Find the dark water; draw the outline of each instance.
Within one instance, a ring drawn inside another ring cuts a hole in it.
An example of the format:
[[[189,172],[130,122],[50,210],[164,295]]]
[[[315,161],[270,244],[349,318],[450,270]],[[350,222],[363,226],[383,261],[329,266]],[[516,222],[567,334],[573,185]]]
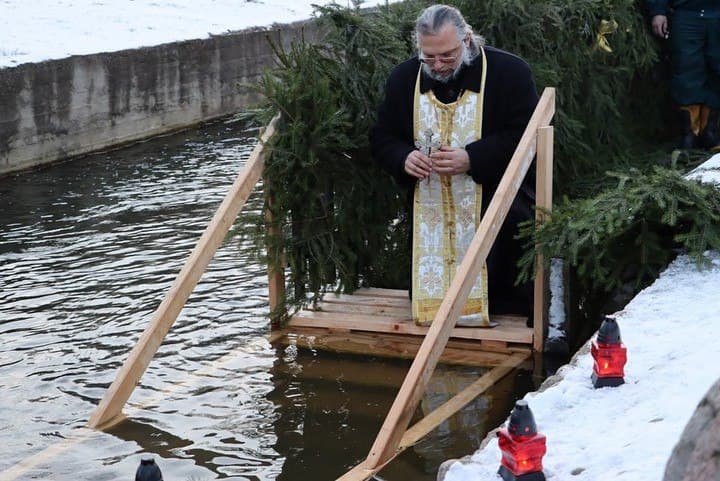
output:
[[[82,428],[130,351],[252,149],[254,141],[231,124],[219,124],[0,180],[0,479],[131,480],[142,453],[154,453],[166,481],[218,479],[245,480],[332,480],[365,458],[410,363],[275,347],[267,343],[267,287],[264,267],[252,259],[247,241],[231,235],[221,247],[125,408],[129,420],[105,434]],[[521,371],[507,378],[386,468],[380,475],[387,480],[432,480],[441,461],[471,453],[482,438],[505,418],[514,399],[533,387],[530,374]],[[448,399],[483,373],[479,368],[439,367],[417,417]],[[243,212],[257,211],[262,203],[256,192]]]

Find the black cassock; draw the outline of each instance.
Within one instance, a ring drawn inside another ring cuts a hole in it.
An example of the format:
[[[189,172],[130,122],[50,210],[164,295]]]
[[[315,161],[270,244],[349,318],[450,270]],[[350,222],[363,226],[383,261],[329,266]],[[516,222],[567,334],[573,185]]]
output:
[[[525,61],[510,53],[486,46],[487,71],[483,112],[482,138],[465,146],[469,155],[471,167],[469,175],[483,186],[482,211],[487,208],[538,101],[536,87],[529,67]],[[379,108],[377,122],[370,132],[370,142],[374,158],[402,186],[408,190],[408,206],[412,210],[415,178],[404,172],[404,160],[414,148],[413,127],[413,102],[415,85],[420,64],[416,56],[395,67],[388,78],[384,100]],[[512,313],[529,315],[532,311],[532,283],[514,286],[518,271],[516,263],[523,251],[521,243],[515,238],[518,223],[534,217],[533,207],[535,200],[534,181],[534,169],[530,170],[524,181],[487,260],[489,309],[492,314]],[[482,56],[478,55],[470,65],[464,65],[457,76],[446,83],[436,81],[422,74],[420,85],[421,94],[431,90],[442,103],[452,103],[466,90],[479,92],[483,67]]]

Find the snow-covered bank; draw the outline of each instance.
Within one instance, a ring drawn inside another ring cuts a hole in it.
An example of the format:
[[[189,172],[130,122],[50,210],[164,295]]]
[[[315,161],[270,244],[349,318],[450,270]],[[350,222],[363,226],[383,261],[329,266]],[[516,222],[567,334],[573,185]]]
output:
[[[255,83],[266,69],[274,66],[274,53],[266,37],[266,27],[271,26],[274,39],[285,47],[301,38],[315,41],[318,26],[312,22],[280,23],[311,18],[315,8],[311,1],[265,0],[46,0],[35,2],[0,0],[0,108],[6,120],[0,123],[0,176],[13,172],[151,137],[235,113],[256,102],[259,96],[243,86]],[[386,0],[373,0],[363,6],[385,5]],[[331,0],[320,0],[318,4],[329,4]]]
[[[720,337],[720,253],[706,253],[711,265],[701,271],[687,256],[679,256],[652,285],[642,291],[616,316],[628,354],[624,385],[614,388],[593,389],[591,381],[592,361],[587,343],[574,357],[572,361],[544,384],[542,390],[525,396],[535,416],[539,431],[547,436],[547,453],[543,460],[545,476],[550,480],[596,481],[602,479],[637,481],[661,481],[670,454],[700,400],[719,377]],[[501,457],[496,438],[492,439],[466,462],[453,464],[444,476],[444,481],[460,481],[501,479],[497,473]],[[705,181],[716,182],[720,171],[720,155],[716,155],[693,172]]]
[[[293,22],[310,18],[313,11],[312,4],[323,5],[334,3],[329,0],[121,0],[2,0],[0,4],[0,68],[53,59],[156,45],[182,40],[197,39],[256,26]],[[362,4],[367,7],[386,4],[386,0],[373,0]],[[352,2],[341,0],[335,3],[351,6]]]

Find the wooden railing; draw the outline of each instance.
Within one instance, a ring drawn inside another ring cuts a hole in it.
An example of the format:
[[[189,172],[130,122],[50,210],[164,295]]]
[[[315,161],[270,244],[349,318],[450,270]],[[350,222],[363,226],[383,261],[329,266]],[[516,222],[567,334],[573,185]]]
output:
[[[266,155],[265,145],[273,134],[279,118],[279,113],[268,125],[244,167],[237,177],[223,201],[155,313],[150,323],[118,373],[114,381],[91,416],[87,424],[91,428],[105,428],[121,420],[121,411],[180,312],[249,197],[262,174]]]
[[[553,130],[549,125],[555,111],[555,89],[546,87],[492,199],[481,221],[480,225],[423,341],[394,402],[365,461],[339,479],[343,481],[366,480],[396,456],[411,419],[421,399],[474,283],[484,263],[534,157],[538,153],[536,184],[538,192],[538,207],[549,210],[551,197]],[[536,298],[534,326],[535,331],[534,348],[541,350],[545,320],[545,315]],[[536,296],[544,296],[544,279],[535,282]]]

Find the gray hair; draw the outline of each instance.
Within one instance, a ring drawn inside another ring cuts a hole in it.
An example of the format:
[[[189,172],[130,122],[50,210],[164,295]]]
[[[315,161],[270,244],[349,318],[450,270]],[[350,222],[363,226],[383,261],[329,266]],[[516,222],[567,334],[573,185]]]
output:
[[[415,36],[418,52],[420,49],[420,37],[429,35],[431,36],[438,35],[445,26],[451,25],[455,28],[458,39],[461,43],[469,35],[469,59],[472,60],[479,52],[479,48],[485,44],[484,37],[474,34],[472,28],[466,21],[458,9],[447,5],[437,4],[425,9],[419,16],[416,21],[415,30]]]

